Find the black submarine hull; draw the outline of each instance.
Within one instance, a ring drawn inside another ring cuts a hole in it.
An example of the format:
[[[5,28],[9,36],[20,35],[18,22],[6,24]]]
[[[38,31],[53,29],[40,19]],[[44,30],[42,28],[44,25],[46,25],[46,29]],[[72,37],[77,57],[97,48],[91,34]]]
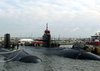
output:
[[[39,47],[33,47],[36,48],[32,51],[35,51],[47,54],[53,55],[62,56],[68,58],[76,59],[87,60],[96,60],[100,61],[100,57],[90,52],[89,52],[82,50],[78,50],[70,48],[53,48]]]
[[[37,63],[41,62],[41,59],[36,56],[32,55],[28,53],[23,50],[19,50],[15,51],[11,53],[1,54],[2,56],[6,57],[6,61],[18,61],[28,63]]]

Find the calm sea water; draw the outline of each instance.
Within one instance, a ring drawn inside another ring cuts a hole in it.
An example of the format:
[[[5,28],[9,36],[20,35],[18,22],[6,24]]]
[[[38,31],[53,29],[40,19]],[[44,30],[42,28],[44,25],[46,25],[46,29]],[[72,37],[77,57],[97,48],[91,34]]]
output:
[[[40,63],[35,64],[33,63],[25,63],[17,61],[8,62],[4,62],[3,58],[4,60],[4,57],[2,56],[0,56],[0,71],[100,71],[100,61],[86,60],[79,60],[66,58],[57,56],[42,54],[44,53],[35,52],[31,50],[35,48],[30,47],[26,47],[22,46],[24,47],[20,47],[20,49],[23,49],[29,53],[33,55],[35,55],[42,59],[42,62]],[[70,45],[61,45],[61,47],[71,48],[70,47],[72,46]]]

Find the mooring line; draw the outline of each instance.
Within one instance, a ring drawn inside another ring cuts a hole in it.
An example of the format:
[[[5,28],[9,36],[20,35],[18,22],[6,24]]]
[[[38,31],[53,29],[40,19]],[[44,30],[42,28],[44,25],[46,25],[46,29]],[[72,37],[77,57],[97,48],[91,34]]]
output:
[[[18,54],[15,54],[17,55],[12,58],[4,61],[0,61],[1,62],[8,62],[12,60],[19,55],[22,50],[20,50]],[[16,51],[11,51],[13,52],[8,52],[11,53]],[[6,52],[5,54],[7,54]]]

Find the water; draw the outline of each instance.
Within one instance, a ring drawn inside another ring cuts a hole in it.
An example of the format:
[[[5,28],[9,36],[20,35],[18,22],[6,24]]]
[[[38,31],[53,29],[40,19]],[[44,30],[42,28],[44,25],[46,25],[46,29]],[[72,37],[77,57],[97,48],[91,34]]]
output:
[[[4,59],[3,61],[4,57],[0,56],[0,63],[1,61],[0,66],[0,71],[99,71],[100,69],[100,61],[86,60],[79,60],[66,58],[52,55],[49,55],[37,52],[32,51],[32,49],[35,49],[31,47],[26,47],[22,46],[24,47],[20,47],[20,49],[23,49],[29,53],[33,55],[35,55],[42,59],[42,62],[40,63],[35,64],[33,63],[25,63],[17,61],[5,62],[4,63]],[[69,48],[72,46],[70,45],[63,45],[60,47],[64,47]]]

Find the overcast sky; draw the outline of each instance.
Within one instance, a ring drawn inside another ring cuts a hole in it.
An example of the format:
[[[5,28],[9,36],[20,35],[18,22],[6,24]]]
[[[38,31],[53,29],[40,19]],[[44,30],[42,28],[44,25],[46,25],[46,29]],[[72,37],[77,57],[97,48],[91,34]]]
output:
[[[90,36],[95,35],[95,33],[100,31],[100,0],[0,0],[0,36],[4,36],[5,33],[10,33],[11,36],[18,36],[31,37],[29,36],[37,37],[41,37],[44,33],[45,28],[46,30],[46,23],[48,23],[48,28],[51,32],[51,35],[54,37],[65,37],[69,38],[78,37],[92,37]]]

